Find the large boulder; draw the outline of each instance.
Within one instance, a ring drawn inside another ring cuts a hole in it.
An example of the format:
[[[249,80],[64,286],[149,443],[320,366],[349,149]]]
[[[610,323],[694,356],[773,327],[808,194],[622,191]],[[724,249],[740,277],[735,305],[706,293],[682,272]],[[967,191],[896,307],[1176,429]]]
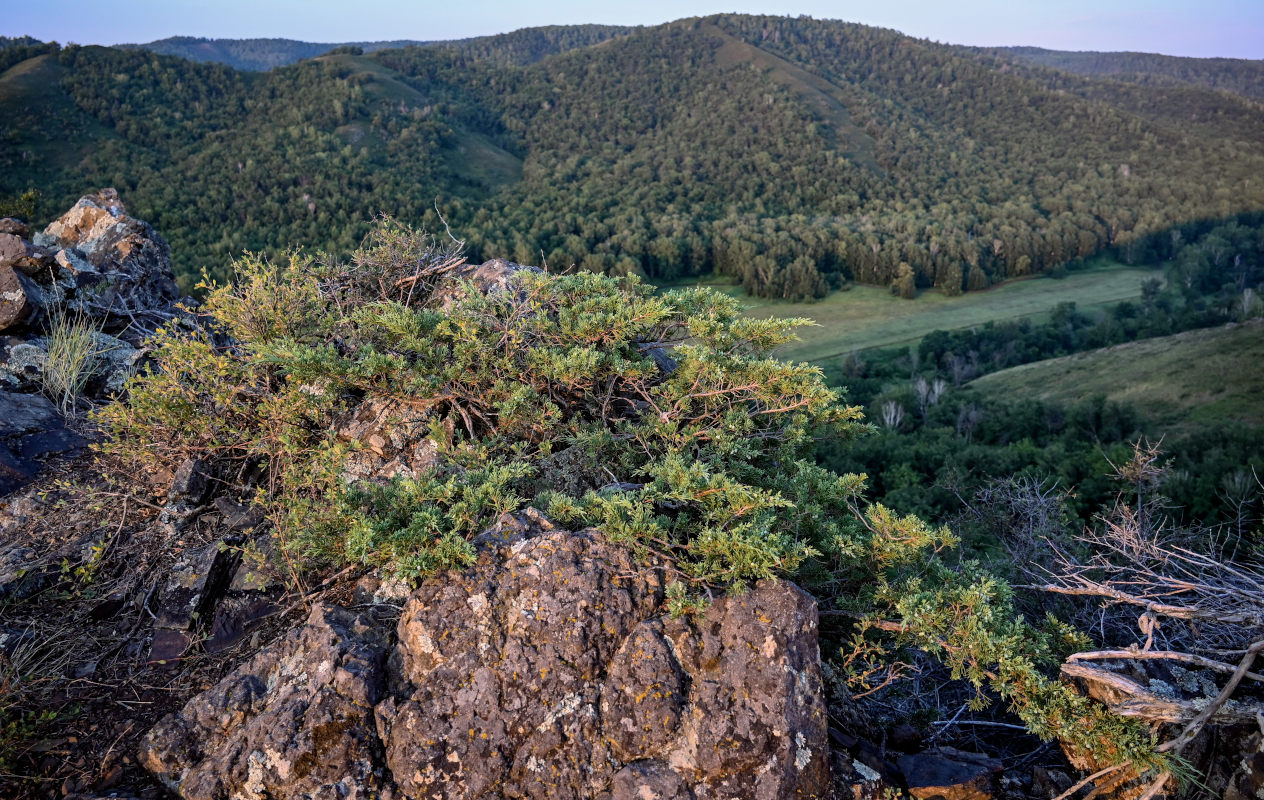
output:
[[[387,649],[385,633],[329,621],[350,613],[318,608],[306,628],[267,650],[153,730],[142,749],[142,762],[184,798],[310,797],[316,773],[345,796],[393,795],[405,798],[689,798],[693,800],[823,798],[829,793],[827,730],[819,666],[816,607],[809,596],[788,582],[762,582],[744,595],[719,598],[697,617],[672,619],[665,612],[663,570],[646,567],[596,531],[560,532],[537,513],[508,516],[479,540],[484,544],[475,566],[428,580],[408,599],[397,625],[397,644]],[[349,696],[337,681],[352,681],[357,703],[331,711],[333,696]],[[332,677],[353,649],[361,666],[343,678]]]

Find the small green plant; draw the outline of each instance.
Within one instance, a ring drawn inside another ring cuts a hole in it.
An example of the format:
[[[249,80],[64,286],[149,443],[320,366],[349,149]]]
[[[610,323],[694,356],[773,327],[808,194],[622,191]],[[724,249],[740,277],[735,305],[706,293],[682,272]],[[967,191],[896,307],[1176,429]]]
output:
[[[101,343],[101,328],[87,317],[70,313],[58,305],[50,315],[46,328],[47,357],[41,376],[42,391],[67,415],[76,409],[87,385],[98,367],[100,357],[106,352]]]

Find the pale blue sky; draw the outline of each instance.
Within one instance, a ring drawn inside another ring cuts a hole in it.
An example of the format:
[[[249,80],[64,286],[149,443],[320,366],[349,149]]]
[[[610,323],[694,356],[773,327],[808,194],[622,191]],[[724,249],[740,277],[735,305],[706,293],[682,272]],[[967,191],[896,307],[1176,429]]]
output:
[[[445,2],[393,0],[310,0],[299,2],[250,0],[42,0],[11,5],[0,17],[0,34],[28,34],[44,40],[104,44],[148,41],[173,35],[191,35],[218,38],[278,37],[325,42],[401,39],[444,39],[496,33],[537,25],[595,22],[618,24],[655,24],[684,17],[731,11],[833,18],[882,26],[942,42],[982,45],[1030,45],[1069,50],[1133,50],[1182,55],[1264,59],[1264,0],[876,0],[823,2],[782,0],[707,2],[652,0],[599,4],[566,0],[507,2],[503,0],[449,0]]]

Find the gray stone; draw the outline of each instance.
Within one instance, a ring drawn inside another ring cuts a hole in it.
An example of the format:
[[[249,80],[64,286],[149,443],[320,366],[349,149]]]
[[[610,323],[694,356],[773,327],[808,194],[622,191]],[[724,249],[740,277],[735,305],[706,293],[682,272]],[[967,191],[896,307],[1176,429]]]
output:
[[[97,267],[88,262],[76,248],[70,247],[59,250],[55,257],[56,263],[63,269],[73,275],[77,275],[81,273],[99,274]]]
[[[139,760],[171,790],[187,800],[223,800],[228,797],[285,800],[304,798],[339,798],[357,800],[381,797],[385,778],[381,771],[380,746],[373,732],[372,708],[379,700],[384,684],[383,661],[390,637],[365,617],[319,605],[314,606],[306,624],[252,658],[212,689],[194,698],[177,714],[166,717],[144,738]]]
[[[0,331],[13,328],[27,321],[32,309],[32,304],[28,295],[26,284],[11,265],[0,266]]]

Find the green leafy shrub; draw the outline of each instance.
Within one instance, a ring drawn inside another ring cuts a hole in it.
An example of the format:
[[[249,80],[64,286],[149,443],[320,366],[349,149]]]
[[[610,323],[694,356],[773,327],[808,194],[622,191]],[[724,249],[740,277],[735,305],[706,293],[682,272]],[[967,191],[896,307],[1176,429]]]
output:
[[[861,510],[864,476],[836,474],[811,462],[813,443],[823,438],[846,440],[866,430],[858,411],[825,386],[818,369],[769,357],[804,321],[743,318],[735,300],[705,289],[658,292],[635,279],[518,271],[499,289],[482,293],[452,277],[463,262],[458,249],[384,220],[347,264],[295,254],[279,265],[250,256],[237,261],[235,284],[210,288],[202,329],[163,331],[156,342],[157,369],[132,379],[129,403],[107,406],[98,417],[115,435],[104,449],[154,467],[202,457],[221,480],[265,506],[289,556],[309,567],[338,564],[377,566],[413,580],[467,564],[474,558],[473,538],[503,513],[534,505],[562,525],[599,527],[609,538],[669,566],[671,607],[678,612],[697,610],[713,589],[737,591],[754,580],[796,574],[823,602],[860,622],[848,656],[853,686],[862,687],[902,647],[916,647],[940,657],[958,677],[1003,696],[1033,731],[1144,769],[1157,764],[1150,733],[1046,676],[1066,630],[1037,630],[1016,613],[1008,587],[971,565],[953,570],[939,554],[957,544],[951,532],[877,506]],[[433,466],[389,479],[351,481],[345,467],[356,446],[337,434],[355,409],[373,401],[391,403],[425,419]]]

